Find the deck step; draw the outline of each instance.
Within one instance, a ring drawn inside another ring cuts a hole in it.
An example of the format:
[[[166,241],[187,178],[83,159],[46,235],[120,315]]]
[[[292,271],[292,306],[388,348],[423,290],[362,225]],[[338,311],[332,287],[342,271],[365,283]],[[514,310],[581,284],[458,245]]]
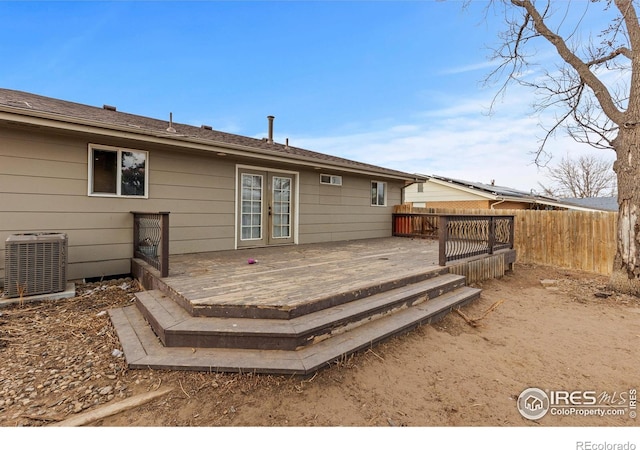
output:
[[[161,291],[154,290],[138,293],[136,305],[166,347],[229,348],[275,350],[292,350],[312,344],[342,333],[362,324],[426,301],[430,301],[465,285],[465,277],[452,274],[445,274],[433,278],[399,287],[394,289],[290,319],[274,319],[207,317],[193,316]]]
[[[377,319],[365,322],[342,333],[331,335],[320,341],[315,341],[294,350],[272,349],[176,347],[165,347],[147,322],[140,309],[132,306],[110,310],[109,314],[118,334],[129,367],[133,369],[140,368],[221,372],[247,372],[302,375],[309,374],[343,357],[371,346],[382,340],[407,331],[420,325],[437,321],[452,310],[479,297],[481,290],[469,287],[461,286],[427,301],[418,302]],[[168,307],[162,320],[179,320],[181,316],[176,309]]]

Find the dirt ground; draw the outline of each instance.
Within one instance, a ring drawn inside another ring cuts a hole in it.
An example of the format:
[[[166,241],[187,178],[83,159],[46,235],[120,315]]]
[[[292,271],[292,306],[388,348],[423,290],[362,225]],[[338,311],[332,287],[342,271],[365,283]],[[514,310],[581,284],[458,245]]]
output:
[[[105,311],[114,306],[130,303],[137,286],[132,280],[78,286],[76,298],[45,303],[8,306],[0,310],[0,425],[6,427],[50,425],[112,406],[167,387],[173,390],[156,399],[88,423],[92,427],[155,427],[178,426],[209,427],[322,427],[531,426],[639,426],[640,419],[632,418],[629,392],[640,387],[640,299],[612,294],[606,290],[606,277],[545,267],[516,265],[515,270],[501,279],[484,282],[480,299],[434,325],[424,326],[341,361],[307,378],[246,374],[229,374],[127,370],[123,356],[118,354],[119,343]],[[602,404],[621,406],[626,413],[620,416],[551,415],[533,421],[523,417],[515,406],[522,390],[533,387],[549,391],[593,391],[610,396]]]

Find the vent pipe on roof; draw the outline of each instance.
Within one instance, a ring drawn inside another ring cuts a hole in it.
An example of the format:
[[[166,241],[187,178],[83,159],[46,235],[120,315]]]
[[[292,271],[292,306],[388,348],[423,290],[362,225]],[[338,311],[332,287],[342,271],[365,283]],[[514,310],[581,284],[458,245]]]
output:
[[[172,112],[170,112],[169,128],[168,126],[167,131],[170,132],[175,133],[176,131],[173,127],[173,123]]]
[[[289,147],[289,138],[286,138],[285,148],[288,149]]]
[[[117,108],[115,106],[104,104],[103,107],[104,110],[115,111],[116,111]]]
[[[268,116],[267,116],[269,123],[268,134],[268,138],[267,142],[270,144],[273,144],[273,122],[275,117],[270,115]]]

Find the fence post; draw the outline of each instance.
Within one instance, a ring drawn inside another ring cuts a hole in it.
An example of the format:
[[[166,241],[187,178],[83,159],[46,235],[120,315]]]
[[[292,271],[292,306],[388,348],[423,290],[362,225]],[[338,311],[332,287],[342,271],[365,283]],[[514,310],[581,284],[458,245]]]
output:
[[[169,212],[160,212],[161,220],[161,244],[162,248],[161,261],[161,277],[168,277],[169,273]]]
[[[133,253],[132,253],[135,258],[138,244],[139,232],[139,219],[138,215],[132,212],[133,216]]]
[[[495,216],[491,215],[493,216],[489,216],[489,225],[488,248],[489,246],[488,252],[490,255],[493,254],[495,243]]]
[[[512,249],[514,248],[515,236],[515,216],[510,216],[510,234],[509,238],[510,246],[509,248]]]
[[[438,229],[439,251],[439,266],[446,266],[446,252],[447,230],[447,225],[448,221],[446,216],[438,216]]]

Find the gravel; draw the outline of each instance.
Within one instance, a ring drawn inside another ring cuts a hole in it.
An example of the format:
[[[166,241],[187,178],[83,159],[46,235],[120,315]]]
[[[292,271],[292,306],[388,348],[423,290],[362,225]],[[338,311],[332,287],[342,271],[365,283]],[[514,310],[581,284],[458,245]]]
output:
[[[0,426],[31,426],[64,419],[67,415],[133,395],[126,379],[136,379],[137,375],[125,377],[126,363],[116,335],[109,318],[108,309],[131,304],[139,287],[136,281],[127,278],[104,282],[77,285],[75,298],[10,306],[0,310]]]

